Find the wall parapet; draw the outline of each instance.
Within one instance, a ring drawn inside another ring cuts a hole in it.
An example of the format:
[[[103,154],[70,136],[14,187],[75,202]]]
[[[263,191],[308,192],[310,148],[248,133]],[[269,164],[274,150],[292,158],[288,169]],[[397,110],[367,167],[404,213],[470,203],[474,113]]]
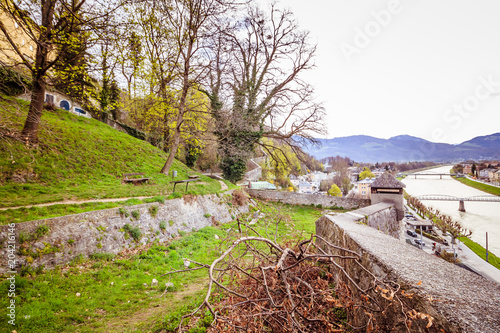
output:
[[[290,204],[297,205],[320,205],[325,208],[332,207],[341,207],[345,209],[354,209],[371,205],[369,199],[361,199],[338,197],[315,194],[306,194],[300,193],[269,190],[245,189],[246,192],[252,197],[263,200],[267,200]]]
[[[354,251],[360,255],[359,262],[366,270],[359,265],[345,263],[338,259],[338,263],[342,264],[352,280],[348,279],[341,271],[337,272],[338,279],[349,285],[356,297],[362,294],[357,287],[370,290],[369,295],[383,304],[388,301],[373,287],[374,277],[381,281],[394,281],[408,294],[414,295],[403,300],[417,312],[433,316],[432,325],[428,328],[429,320],[414,319],[410,332],[497,332],[500,325],[500,285],[418,249],[359,222],[360,217],[349,213],[334,216],[326,215],[316,221],[316,233],[334,245]],[[375,312],[369,315],[361,308],[355,310],[353,325],[361,326],[370,321],[382,326],[389,320],[393,323],[399,323],[402,331],[406,330],[404,323],[408,314],[403,314],[399,305],[391,311]],[[330,254],[343,255],[342,251],[328,246],[318,239],[318,245]]]
[[[232,200],[232,195],[219,196],[213,194],[201,196],[194,196],[188,195],[183,198],[168,200],[164,203],[151,203],[89,212],[15,224],[12,229],[8,225],[0,226],[0,250],[1,254],[0,263],[0,275],[8,270],[8,240],[9,229],[15,230],[17,269],[28,265],[34,268],[42,265],[46,268],[68,263],[74,258],[81,255],[86,256],[93,253],[107,252],[116,254],[124,249],[151,242],[155,240],[162,242],[177,236],[183,232],[190,232],[211,225],[216,222],[227,223],[240,213],[248,212],[248,205],[240,206],[226,204]],[[141,237],[136,240],[123,227],[128,223],[133,228],[139,228]],[[40,233],[36,240],[31,237],[39,232],[41,225],[49,232],[45,234]],[[26,241],[30,236],[32,240]]]

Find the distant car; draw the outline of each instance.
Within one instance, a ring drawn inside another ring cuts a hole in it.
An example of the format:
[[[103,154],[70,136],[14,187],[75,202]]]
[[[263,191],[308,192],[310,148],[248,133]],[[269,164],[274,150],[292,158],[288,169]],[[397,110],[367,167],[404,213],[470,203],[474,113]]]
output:
[[[449,242],[448,244],[447,240],[443,239],[442,244],[446,246],[449,246]]]
[[[411,230],[407,230],[407,234],[411,236],[412,237],[416,237],[418,236],[417,233]]]
[[[405,214],[406,219],[407,218],[410,218],[415,217],[411,214]]]
[[[422,241],[418,239],[415,239],[414,242],[419,245],[425,246],[425,243]]]

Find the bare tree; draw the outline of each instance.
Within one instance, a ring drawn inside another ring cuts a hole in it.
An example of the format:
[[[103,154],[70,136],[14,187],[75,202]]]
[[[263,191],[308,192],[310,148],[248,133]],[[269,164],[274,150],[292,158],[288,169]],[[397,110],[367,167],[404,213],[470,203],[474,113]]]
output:
[[[199,57],[200,51],[203,47],[203,39],[209,32],[210,24],[225,10],[224,5],[224,1],[208,0],[175,0],[162,2],[161,9],[164,13],[172,32],[171,35],[173,39],[179,55],[178,60],[174,69],[177,73],[175,75],[180,79],[178,87],[179,93],[178,100],[175,106],[177,112],[169,154],[165,164],[161,170],[162,173],[168,174],[180,143],[182,128],[185,120],[184,116],[187,111],[187,106],[186,102],[189,90],[201,81],[201,77],[205,74],[206,67],[203,60]]]
[[[289,10],[281,10],[272,5],[267,15],[257,7],[249,6],[244,18],[228,24],[221,31],[221,36],[214,44],[217,49],[212,52],[212,57],[209,95],[215,117],[219,122],[219,133],[222,158],[222,166],[225,176],[234,181],[239,180],[244,172],[241,168],[259,140],[263,137],[283,140],[290,145],[297,147],[303,143],[304,139],[313,140],[313,134],[322,134],[326,132],[322,119],[324,112],[323,106],[313,101],[313,88],[301,79],[300,74],[314,67],[313,58],[316,48],[309,43],[308,32],[300,30],[297,23]]]

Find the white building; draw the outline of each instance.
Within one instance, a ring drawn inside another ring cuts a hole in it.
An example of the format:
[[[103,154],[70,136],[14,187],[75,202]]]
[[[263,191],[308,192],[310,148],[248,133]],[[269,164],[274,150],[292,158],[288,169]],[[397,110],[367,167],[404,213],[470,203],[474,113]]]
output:
[[[299,185],[298,186],[298,192],[301,193],[313,193],[313,186],[311,183],[304,181],[300,181]]]

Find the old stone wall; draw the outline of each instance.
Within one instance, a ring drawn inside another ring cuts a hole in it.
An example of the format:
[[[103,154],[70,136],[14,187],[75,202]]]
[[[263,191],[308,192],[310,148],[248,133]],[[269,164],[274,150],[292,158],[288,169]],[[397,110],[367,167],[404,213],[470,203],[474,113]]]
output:
[[[291,192],[268,190],[245,189],[249,195],[257,199],[275,201],[289,204],[300,205],[322,205],[322,207],[326,208],[334,206],[337,207],[342,207],[346,209],[351,209],[363,207],[370,205],[370,199],[360,199],[337,197],[315,194],[306,194]]]
[[[231,203],[232,195],[224,195],[186,196],[182,198],[169,200],[164,203],[153,203],[109,209],[15,224],[17,268],[30,264],[33,268],[43,265],[47,268],[67,263],[77,256],[101,252],[117,253],[124,249],[156,240],[163,242],[184,232],[188,232],[212,225],[215,221],[223,223],[231,221],[233,217],[248,210],[248,205],[236,206]],[[0,274],[7,272],[7,238],[10,226],[0,226],[1,255],[0,260]],[[126,224],[141,231],[139,240],[134,240],[131,233],[124,229]],[[41,232],[48,227],[48,234]],[[29,240],[21,243],[24,238]]]
[[[399,220],[397,214],[397,210],[392,203],[380,203],[345,213],[351,216],[357,218],[357,222],[363,223],[386,234],[399,239],[404,239],[402,220]]]
[[[500,285],[427,253],[363,224],[358,216],[347,213],[334,216],[325,215],[316,221],[316,233],[334,246],[344,247],[359,254],[358,265],[354,260],[342,259],[335,259],[344,269],[350,278],[339,269],[335,272],[339,281],[348,285],[355,299],[361,299],[367,296],[366,309],[383,309],[383,311],[365,311],[364,307],[352,308],[349,315],[353,325],[364,328],[368,324],[379,331],[385,331],[384,327],[395,327],[395,331],[407,331],[405,320],[411,321],[410,332],[497,332],[500,325]],[[318,245],[332,255],[346,255],[345,251],[332,247],[318,239]],[[384,293],[385,286],[383,282],[390,284],[392,288],[399,289],[397,294]],[[402,311],[402,304],[406,305],[406,311]]]
[[[371,204],[377,204],[381,202],[384,202],[393,204],[396,209],[398,219],[401,220],[404,218],[405,211],[404,210],[404,198],[402,194],[380,193],[371,193]]]

